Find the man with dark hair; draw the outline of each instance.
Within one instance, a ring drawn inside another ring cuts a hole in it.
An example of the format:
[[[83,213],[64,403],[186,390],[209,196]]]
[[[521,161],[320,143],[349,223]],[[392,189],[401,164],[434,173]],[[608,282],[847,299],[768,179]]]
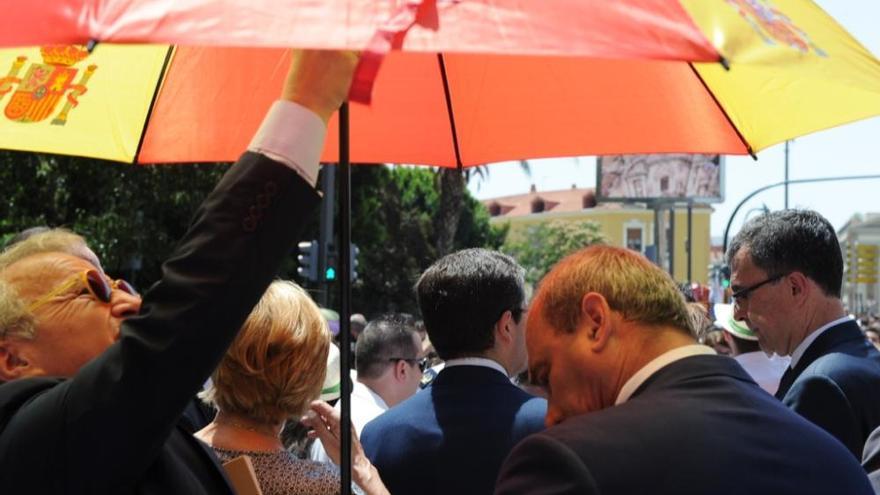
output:
[[[415,326],[415,319],[409,314],[388,314],[368,323],[358,339],[355,352],[356,358],[357,379],[354,383],[351,395],[351,421],[359,436],[367,423],[387,410],[413,395],[419,388],[426,360],[421,355],[421,342]],[[310,455],[310,459],[322,462],[331,462],[320,441],[313,443]]]
[[[530,377],[548,393],[547,430],[530,436],[517,445],[502,467],[495,494],[634,494],[651,493],[685,495],[705,494],[822,495],[831,493],[868,494],[872,492],[864,471],[839,442],[762,391],[734,360],[716,355],[711,348],[697,344],[689,329],[689,317],[684,300],[669,275],[638,253],[622,248],[596,245],[566,257],[543,279],[530,309],[526,333]],[[739,475],[731,476],[731,465]]]
[[[783,356],[791,356],[790,366],[783,375],[776,395],[784,404],[832,434],[860,459],[866,438],[880,423],[880,353],[866,340],[856,321],[846,314],[840,298],[843,273],[843,258],[836,234],[830,223],[816,212],[803,210],[786,210],[766,214],[749,221],[732,241],[726,256],[732,271],[731,285],[735,307],[734,317],[746,323],[757,336],[762,349]]]
[[[446,365],[429,387],[367,424],[361,436],[365,452],[377,468],[391,493],[491,493],[502,461],[516,443],[526,436],[543,428],[546,401],[533,397],[512,384],[510,378],[524,369],[527,360],[524,331],[526,310],[523,269],[509,256],[484,249],[468,249],[445,256],[426,270],[416,284],[417,297],[429,338]]]

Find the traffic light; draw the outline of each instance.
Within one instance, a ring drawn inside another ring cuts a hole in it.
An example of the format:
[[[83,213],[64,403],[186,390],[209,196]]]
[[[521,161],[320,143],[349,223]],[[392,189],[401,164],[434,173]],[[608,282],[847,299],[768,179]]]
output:
[[[329,247],[327,254],[327,264],[325,268],[323,281],[328,282],[332,282],[336,281],[339,267],[339,252],[333,243]],[[352,244],[350,246],[350,270],[351,277],[349,279],[353,281],[357,279],[357,273],[356,269],[357,265],[357,260],[359,249],[356,245]]]
[[[338,264],[338,253],[334,244],[331,243],[328,247],[325,269],[323,279],[326,282],[332,282],[336,281]]]
[[[730,283],[731,273],[730,266],[724,265],[721,269],[721,283],[722,287],[726,289],[730,287]]]
[[[300,254],[296,257],[299,265],[297,272],[299,276],[310,281],[314,282],[318,281],[318,274],[317,270],[319,245],[318,241],[313,240],[311,241],[305,241],[298,243],[298,249]]]
[[[357,280],[358,276],[357,268],[358,264],[358,259],[359,249],[357,245],[351,243],[350,248],[350,260],[351,280],[353,281]]]

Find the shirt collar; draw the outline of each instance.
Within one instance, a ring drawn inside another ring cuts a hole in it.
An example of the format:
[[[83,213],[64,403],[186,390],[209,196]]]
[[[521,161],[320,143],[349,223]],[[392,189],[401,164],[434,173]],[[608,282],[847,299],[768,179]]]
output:
[[[500,363],[491,359],[479,357],[466,357],[462,358],[458,358],[445,361],[445,368],[448,368],[458,366],[480,366],[494,369],[502,373],[505,377],[509,378],[507,371]]]
[[[367,400],[371,400],[379,407],[384,410],[390,409],[384,400],[384,399],[372,390],[370,387],[363,383],[358,381],[354,381],[353,387],[351,395],[361,397]]]
[[[621,389],[615,402],[615,406],[621,404],[627,401],[632,395],[645,381],[662,368],[674,362],[688,357],[700,355],[713,355],[717,353],[711,348],[707,346],[696,344],[679,347],[671,350],[654,359],[639,370],[628,380]]]
[[[794,350],[791,354],[790,368],[794,369],[800,359],[812,343],[823,333],[832,327],[853,319],[851,316],[845,316],[828,323],[822,326],[807,336]]]

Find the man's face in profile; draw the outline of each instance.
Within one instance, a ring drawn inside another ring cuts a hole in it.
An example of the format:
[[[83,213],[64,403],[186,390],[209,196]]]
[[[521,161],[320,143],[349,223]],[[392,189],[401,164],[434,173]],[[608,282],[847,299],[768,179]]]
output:
[[[110,302],[99,301],[76,277],[85,270],[98,270],[95,266],[81,258],[61,253],[53,252],[34,255],[12,264],[3,272],[4,279],[15,286],[22,298],[29,304],[42,298],[58,287],[69,286],[32,310],[36,321],[36,330],[34,339],[10,337],[2,344],[15,354],[19,365],[11,371],[16,375],[4,377],[10,379],[30,376],[73,376],[82,366],[102,353],[118,339],[122,320],[138,311],[140,306],[140,298],[117,289],[112,290]]]
[[[585,331],[579,327],[573,332],[563,332],[556,329],[544,318],[541,300],[537,299],[532,305],[528,314],[526,335],[530,380],[545,391],[548,399],[548,410],[544,423],[549,427],[559,423],[570,417],[598,410],[603,408],[599,386],[602,380],[599,369],[594,368],[598,358],[593,352]]]

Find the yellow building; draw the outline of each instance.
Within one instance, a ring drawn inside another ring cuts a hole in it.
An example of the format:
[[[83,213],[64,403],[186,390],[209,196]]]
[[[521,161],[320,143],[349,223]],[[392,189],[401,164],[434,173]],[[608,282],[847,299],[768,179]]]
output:
[[[533,188],[529,193],[483,200],[491,215],[491,222],[495,224],[510,223],[510,238],[524,235],[528,226],[553,220],[572,221],[593,221],[600,225],[603,234],[610,245],[625,247],[650,255],[654,243],[655,211],[638,204],[604,203],[597,206],[594,189],[574,188],[557,191],[538,192]],[[710,217],[713,209],[706,205],[694,205],[692,212],[693,251],[691,257],[691,281],[706,284],[708,280],[708,266],[710,262]],[[663,213],[663,220],[669,229],[670,222],[674,227],[673,262],[674,280],[688,281],[688,255],[687,251],[688,219],[686,206],[678,206],[671,222],[667,207]],[[664,250],[664,268],[668,270],[668,251]],[[669,242],[661,240],[664,245]]]

